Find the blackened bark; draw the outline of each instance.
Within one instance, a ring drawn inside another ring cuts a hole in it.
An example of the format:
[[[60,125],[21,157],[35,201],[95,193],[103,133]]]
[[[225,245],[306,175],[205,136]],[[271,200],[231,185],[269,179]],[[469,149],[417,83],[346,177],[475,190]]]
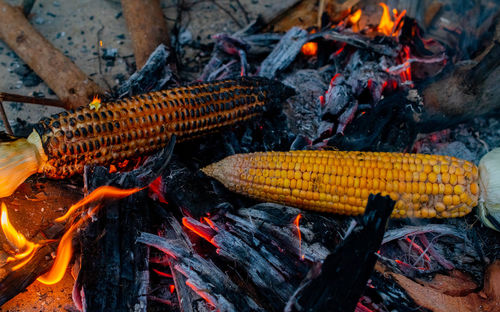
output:
[[[143,190],[126,198],[103,205],[97,214],[95,221],[90,223],[82,232],[81,239],[81,267],[77,283],[82,287],[85,300],[84,302],[86,311],[147,311],[146,291],[149,283],[148,276],[148,250],[147,246],[135,243],[140,231],[147,231],[151,228],[149,212],[155,203],[148,197],[147,190]],[[169,160],[173,149],[174,140],[166,148],[146,161],[142,167],[131,172],[110,174],[106,168],[98,167],[87,173],[88,190],[93,190],[102,185],[110,185],[121,188],[145,187],[161,174]]]
[[[325,260],[321,266],[319,273],[311,278],[304,281],[290,301],[287,307],[289,311],[354,311],[358,301],[364,291],[367,282],[372,272],[377,259],[376,253],[382,241],[388,219],[391,214],[395,204],[388,196],[370,195],[366,209],[360,223],[353,231]]]

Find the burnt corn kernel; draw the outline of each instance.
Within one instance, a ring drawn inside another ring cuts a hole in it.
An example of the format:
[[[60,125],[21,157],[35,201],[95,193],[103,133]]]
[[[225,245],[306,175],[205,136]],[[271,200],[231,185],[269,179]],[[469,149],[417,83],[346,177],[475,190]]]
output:
[[[87,107],[60,113],[35,125],[34,130],[40,135],[44,151],[48,159],[41,170],[48,176],[54,178],[64,178],[83,171],[84,165],[106,165],[137,157],[151,154],[167,145],[171,136],[175,133],[177,142],[199,137],[257,116],[264,106],[277,107],[288,97],[293,94],[292,90],[280,83],[263,78],[242,78],[236,79],[192,84],[102,104],[98,111]]]

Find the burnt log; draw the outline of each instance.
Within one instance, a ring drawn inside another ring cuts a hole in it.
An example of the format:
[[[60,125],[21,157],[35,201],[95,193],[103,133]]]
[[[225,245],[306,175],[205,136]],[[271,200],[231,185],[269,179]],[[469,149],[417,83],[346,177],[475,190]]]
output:
[[[150,222],[149,211],[156,204],[148,197],[147,190],[143,190],[124,199],[111,203],[100,209],[96,216],[96,220],[92,222],[81,232],[81,266],[75,287],[82,298],[82,302],[86,311],[146,311],[147,305],[146,291],[149,285],[148,247],[135,243],[140,231],[147,231],[151,226]],[[87,189],[91,191],[102,185],[109,185],[121,188],[146,187],[159,176],[166,167],[172,153],[175,140],[172,140],[166,148],[146,160],[143,166],[135,170],[124,173],[109,173],[108,168],[100,167],[86,170],[85,177],[87,184]]]
[[[312,271],[310,277],[305,279],[287,305],[287,311],[354,311],[357,303],[363,292],[377,260],[376,253],[382,241],[389,217],[396,203],[388,196],[370,195],[366,209],[360,223],[347,237],[325,260],[318,271]]]

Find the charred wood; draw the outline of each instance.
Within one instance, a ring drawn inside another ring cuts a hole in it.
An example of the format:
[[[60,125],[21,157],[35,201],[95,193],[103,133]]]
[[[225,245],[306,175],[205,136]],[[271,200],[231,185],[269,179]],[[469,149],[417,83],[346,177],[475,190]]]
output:
[[[140,69],[130,76],[130,78],[121,85],[116,92],[119,97],[133,96],[139,94],[150,91],[163,89],[166,85],[174,80],[172,69],[168,66],[168,60],[170,53],[166,46],[161,43],[151,54],[144,65]]]
[[[325,260],[318,271],[312,273],[310,277],[305,279],[287,305],[287,311],[354,311],[356,305],[364,290],[377,259],[376,253],[382,241],[389,217],[394,207],[395,202],[391,200],[389,196],[383,197],[379,195],[370,195],[366,209],[360,223],[334,251]]]
[[[48,271],[51,267],[53,262],[51,255],[57,248],[57,244],[48,244],[39,249],[27,264],[20,269],[15,271],[11,270],[14,265],[8,265],[4,267],[0,268],[1,273],[5,273],[6,275],[1,277],[0,282],[0,306],[2,305],[15,296],[26,289],[31,284],[41,275]]]
[[[84,308],[88,311],[146,311],[146,291],[149,286],[148,249],[144,246],[135,243],[139,232],[150,229],[150,210],[154,204],[147,196],[147,191],[141,191],[129,197],[107,205],[99,211],[94,222],[90,223],[82,232],[81,239],[81,266],[76,287],[83,296]],[[160,175],[165,168],[170,158],[175,140],[172,140],[166,148],[151,157],[138,169],[125,173],[118,173],[110,174],[106,168],[98,167],[86,170],[87,189],[92,190],[102,185],[110,185],[122,188],[145,187]]]

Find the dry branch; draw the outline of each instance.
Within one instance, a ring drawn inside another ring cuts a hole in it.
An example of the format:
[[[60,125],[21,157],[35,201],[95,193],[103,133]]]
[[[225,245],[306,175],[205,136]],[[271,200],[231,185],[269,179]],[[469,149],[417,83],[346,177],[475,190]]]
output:
[[[166,21],[163,15],[159,0],[122,0],[121,2],[128,29],[131,35],[137,67],[139,69],[145,64],[149,56],[161,43],[168,47],[170,46],[167,26]]]
[[[70,60],[58,50],[33,27],[25,17],[21,9],[15,8],[0,0],[0,39],[6,42],[24,62],[34,70],[58,96],[64,103],[66,109],[73,108],[87,104],[92,97],[103,92],[99,86],[94,82]]]

